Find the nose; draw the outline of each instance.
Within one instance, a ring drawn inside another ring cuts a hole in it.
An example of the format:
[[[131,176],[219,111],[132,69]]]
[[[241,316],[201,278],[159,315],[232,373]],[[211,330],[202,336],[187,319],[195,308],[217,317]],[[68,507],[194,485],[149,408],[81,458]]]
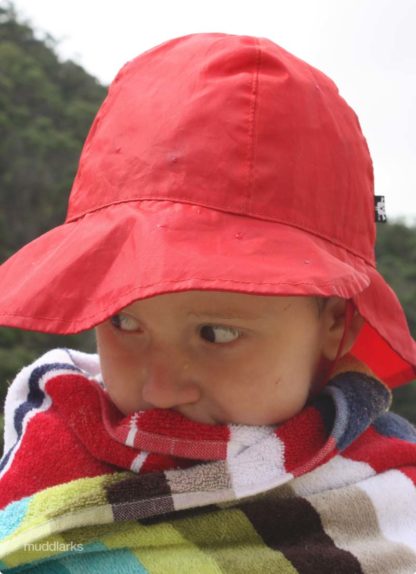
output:
[[[168,409],[196,403],[201,399],[201,392],[200,385],[192,377],[189,367],[189,363],[184,360],[173,359],[171,354],[160,352],[152,356],[150,354],[147,359],[147,364],[143,374],[142,399],[154,408]]]

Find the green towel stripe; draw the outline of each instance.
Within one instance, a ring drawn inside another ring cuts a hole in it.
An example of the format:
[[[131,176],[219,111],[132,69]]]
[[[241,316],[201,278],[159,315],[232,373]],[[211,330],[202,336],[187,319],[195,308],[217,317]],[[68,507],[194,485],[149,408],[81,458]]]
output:
[[[265,544],[242,511],[235,508],[230,508],[226,510],[221,509],[189,512],[185,518],[178,518],[171,521],[177,531],[200,548],[207,556],[213,558],[218,564],[222,573],[226,574],[264,574],[268,572],[275,572],[281,574],[298,574],[298,572],[282,554],[271,549]]]
[[[222,574],[214,560],[209,558],[194,544],[183,536],[177,529],[173,527],[170,521],[163,521],[156,524],[146,525],[131,521],[120,523],[114,523],[107,533],[100,532],[100,541],[110,549],[128,547],[137,559],[150,574],[183,574],[187,571],[202,574]]]
[[[76,574],[92,573],[109,574],[132,573],[139,574],[150,574],[137,559],[137,557],[128,549],[119,549],[109,553],[104,545],[99,545],[102,546],[102,551],[92,552],[86,553],[83,555],[75,557],[75,562],[72,556],[63,558],[59,563],[67,567],[67,573]],[[55,570],[51,570],[51,574],[55,574]],[[42,570],[39,574],[43,574]]]

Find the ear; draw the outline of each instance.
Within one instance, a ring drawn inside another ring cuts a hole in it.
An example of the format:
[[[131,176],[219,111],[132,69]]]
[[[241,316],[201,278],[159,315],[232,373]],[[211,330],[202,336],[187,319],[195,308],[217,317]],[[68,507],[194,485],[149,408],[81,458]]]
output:
[[[321,352],[324,357],[331,361],[335,360],[343,336],[345,325],[347,300],[335,296],[328,299],[321,315],[322,325]],[[345,338],[340,358],[350,351],[364,323],[364,320],[355,308],[355,311]]]

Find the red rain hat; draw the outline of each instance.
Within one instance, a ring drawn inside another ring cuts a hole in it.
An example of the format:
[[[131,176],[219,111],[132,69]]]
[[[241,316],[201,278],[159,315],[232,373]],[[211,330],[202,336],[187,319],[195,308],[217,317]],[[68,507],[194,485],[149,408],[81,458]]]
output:
[[[84,146],[70,198],[66,222],[25,246],[0,267],[0,324],[51,333],[75,333],[93,327],[133,301],[165,293],[193,290],[233,291],[251,294],[339,296],[350,300],[366,321],[351,352],[393,388],[416,377],[416,345],[397,297],[377,271],[374,257],[375,227],[372,161],[355,113],[340,96],[334,83],[327,76],[265,38],[220,34],[194,34],[169,41],[128,62],[117,75],[97,115]]]

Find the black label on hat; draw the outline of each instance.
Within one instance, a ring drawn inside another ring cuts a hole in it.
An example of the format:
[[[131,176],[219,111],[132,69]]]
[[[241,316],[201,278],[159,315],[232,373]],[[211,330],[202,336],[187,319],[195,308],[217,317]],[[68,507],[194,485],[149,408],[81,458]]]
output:
[[[380,222],[384,223],[387,222],[387,219],[385,207],[385,196],[381,196],[375,195],[374,198],[375,220],[375,222]]]

